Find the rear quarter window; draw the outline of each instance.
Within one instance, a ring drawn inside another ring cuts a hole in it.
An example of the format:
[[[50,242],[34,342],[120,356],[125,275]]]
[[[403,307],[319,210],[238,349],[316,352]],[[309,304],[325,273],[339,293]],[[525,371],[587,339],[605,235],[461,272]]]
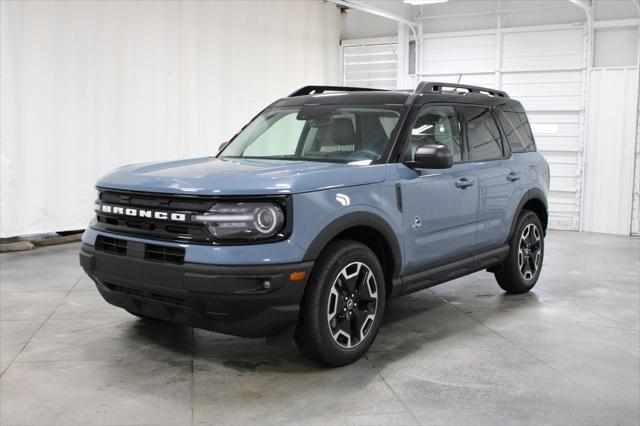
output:
[[[470,161],[478,161],[498,159],[503,158],[504,155],[500,133],[497,125],[489,108],[472,106],[461,106],[460,108],[465,121],[466,127],[467,148],[469,152]]]
[[[536,151],[534,139],[526,114],[523,112],[517,112],[497,110],[497,117],[503,129],[508,142],[511,147],[513,152],[519,152]]]

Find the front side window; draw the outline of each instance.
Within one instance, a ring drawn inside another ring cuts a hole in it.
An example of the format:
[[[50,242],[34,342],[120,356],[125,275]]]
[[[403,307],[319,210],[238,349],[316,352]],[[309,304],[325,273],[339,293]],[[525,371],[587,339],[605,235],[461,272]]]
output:
[[[466,128],[467,145],[469,153],[470,160],[474,161],[478,161],[498,159],[503,157],[503,153],[500,135],[497,125],[491,113],[490,109],[481,107],[462,106],[461,110],[465,120]]]
[[[297,107],[275,108],[263,112],[235,137],[219,156],[223,158],[262,158],[273,159],[370,163],[380,159],[397,131],[399,120],[404,110],[392,107],[384,108],[360,106],[306,105]]]
[[[409,143],[405,156],[405,160],[411,161],[415,152],[420,146],[430,144],[440,144],[444,145],[448,148],[452,155],[454,163],[462,160],[461,146],[460,127],[454,106],[433,106],[424,106],[419,111],[409,136]]]

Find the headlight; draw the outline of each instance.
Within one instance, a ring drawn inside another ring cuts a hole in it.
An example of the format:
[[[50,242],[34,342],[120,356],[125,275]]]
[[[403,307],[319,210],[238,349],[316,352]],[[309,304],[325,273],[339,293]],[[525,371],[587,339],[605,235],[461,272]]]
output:
[[[275,203],[267,202],[248,202],[228,203],[215,203],[206,214],[192,216],[193,221],[205,223],[214,238],[225,239],[266,239],[276,236],[283,228],[285,217],[281,207]]]

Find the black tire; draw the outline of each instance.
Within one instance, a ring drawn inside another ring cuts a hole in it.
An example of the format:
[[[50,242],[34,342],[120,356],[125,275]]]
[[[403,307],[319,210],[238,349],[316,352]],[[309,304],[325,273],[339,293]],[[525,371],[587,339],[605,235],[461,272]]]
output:
[[[527,292],[533,288],[539,277],[544,255],[544,233],[543,226],[539,218],[534,212],[524,209],[519,217],[513,234],[509,242],[509,254],[503,265],[494,274],[500,287],[508,293],[513,294],[521,294]]]
[[[381,323],[385,306],[385,285],[383,272],[379,261],[373,251],[361,243],[349,240],[340,240],[330,244],[323,252],[314,267],[303,298],[300,317],[295,334],[295,340],[302,353],[313,360],[327,366],[342,366],[355,362],[368,350],[375,338]]]

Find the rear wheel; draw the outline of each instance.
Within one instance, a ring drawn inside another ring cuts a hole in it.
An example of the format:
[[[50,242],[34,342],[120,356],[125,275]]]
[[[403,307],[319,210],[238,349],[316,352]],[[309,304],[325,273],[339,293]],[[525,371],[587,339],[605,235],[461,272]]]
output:
[[[502,266],[495,273],[496,279],[501,288],[509,293],[518,294],[529,291],[536,283],[539,277],[542,265],[544,253],[544,233],[541,221],[534,212],[526,210],[519,216],[515,231],[511,238],[509,255]]]
[[[296,329],[295,340],[301,351],[308,357],[325,365],[340,366],[354,362],[366,352],[372,343],[380,325],[385,305],[385,290],[383,272],[377,257],[366,245],[353,241],[343,240],[330,244],[316,263],[303,300],[300,320]]]

